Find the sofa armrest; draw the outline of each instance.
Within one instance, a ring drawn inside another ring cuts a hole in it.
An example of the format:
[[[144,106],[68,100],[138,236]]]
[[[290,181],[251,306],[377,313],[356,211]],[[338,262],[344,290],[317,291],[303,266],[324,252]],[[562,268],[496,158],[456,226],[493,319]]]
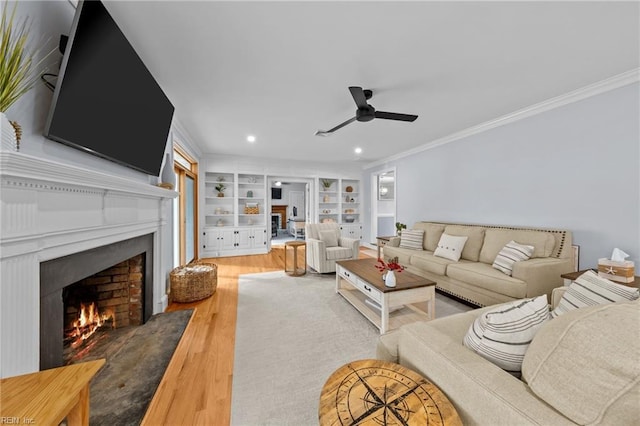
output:
[[[398,349],[398,343],[399,339],[400,331],[396,329],[389,332],[379,337],[376,348],[376,359],[397,363],[399,362]]]
[[[360,241],[359,239],[347,238],[340,238],[339,241],[339,246],[342,247],[347,248],[351,248],[353,253],[352,256],[353,259],[358,259],[359,255],[359,249]]]
[[[326,248],[326,244],[322,241],[316,239],[308,238],[305,240],[306,244],[306,251],[307,263],[315,269],[324,261],[325,257]]]
[[[396,236],[391,238],[387,244],[388,245],[392,247],[399,247],[400,243],[400,237],[398,236]]]
[[[551,297],[551,309],[553,309],[557,307],[562,297],[568,288],[568,287],[564,286],[562,287],[558,287],[553,289]]]
[[[563,286],[562,274],[572,271],[573,267],[571,258],[535,258],[529,260],[514,263],[512,276],[527,283],[527,290],[526,297],[534,297],[546,293],[551,301],[551,294],[554,288]]]

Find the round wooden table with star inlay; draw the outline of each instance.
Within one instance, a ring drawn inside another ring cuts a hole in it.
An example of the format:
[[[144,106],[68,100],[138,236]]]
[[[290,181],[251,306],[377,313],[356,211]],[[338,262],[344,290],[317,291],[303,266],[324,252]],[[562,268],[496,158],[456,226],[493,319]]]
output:
[[[454,407],[439,388],[415,372],[395,363],[371,359],[353,361],[341,367],[328,378],[321,392],[319,411],[319,421],[321,426],[348,425],[422,425],[440,425],[461,426],[462,423]]]

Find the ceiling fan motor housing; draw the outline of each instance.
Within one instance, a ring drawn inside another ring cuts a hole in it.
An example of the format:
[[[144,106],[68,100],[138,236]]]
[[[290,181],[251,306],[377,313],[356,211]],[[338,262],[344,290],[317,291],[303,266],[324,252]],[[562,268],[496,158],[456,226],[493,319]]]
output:
[[[375,108],[369,105],[367,108],[358,108],[356,111],[356,117],[357,121],[361,122],[365,122],[373,120],[375,117]]]

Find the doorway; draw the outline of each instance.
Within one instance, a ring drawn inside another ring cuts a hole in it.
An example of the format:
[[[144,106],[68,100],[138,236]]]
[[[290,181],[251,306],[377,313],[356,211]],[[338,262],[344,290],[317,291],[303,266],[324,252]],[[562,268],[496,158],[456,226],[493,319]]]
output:
[[[198,165],[196,161],[180,148],[176,146],[174,149],[174,170],[177,176],[176,183],[176,190],[180,194],[174,203],[174,266],[187,264],[196,258],[198,251],[197,215],[198,207],[197,193],[198,173]]]
[[[269,210],[271,213],[271,238],[271,245],[281,245],[288,241],[299,240],[303,240],[305,237],[304,231],[305,225],[311,218],[310,206],[310,186],[313,179],[297,177],[269,176],[267,181],[270,188],[269,192]]]
[[[371,240],[378,236],[392,236],[396,234],[395,226],[396,220],[396,167],[371,173],[371,185],[372,191],[371,198],[372,202],[371,233]],[[371,244],[377,244],[373,240]]]

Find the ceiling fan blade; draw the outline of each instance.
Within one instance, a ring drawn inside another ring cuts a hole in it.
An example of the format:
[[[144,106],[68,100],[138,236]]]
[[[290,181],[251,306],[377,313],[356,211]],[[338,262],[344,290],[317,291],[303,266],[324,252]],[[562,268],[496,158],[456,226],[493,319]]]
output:
[[[327,131],[320,130],[316,131],[315,135],[318,136],[328,136],[335,131],[355,121],[356,121],[356,117],[354,117],[342,123]]]
[[[379,111],[375,111],[375,118],[395,120],[411,122],[415,121],[419,117],[416,115],[405,114]]]
[[[362,108],[367,108],[368,106],[366,97],[364,91],[362,87],[352,86],[349,89],[356,104],[359,109]]]

